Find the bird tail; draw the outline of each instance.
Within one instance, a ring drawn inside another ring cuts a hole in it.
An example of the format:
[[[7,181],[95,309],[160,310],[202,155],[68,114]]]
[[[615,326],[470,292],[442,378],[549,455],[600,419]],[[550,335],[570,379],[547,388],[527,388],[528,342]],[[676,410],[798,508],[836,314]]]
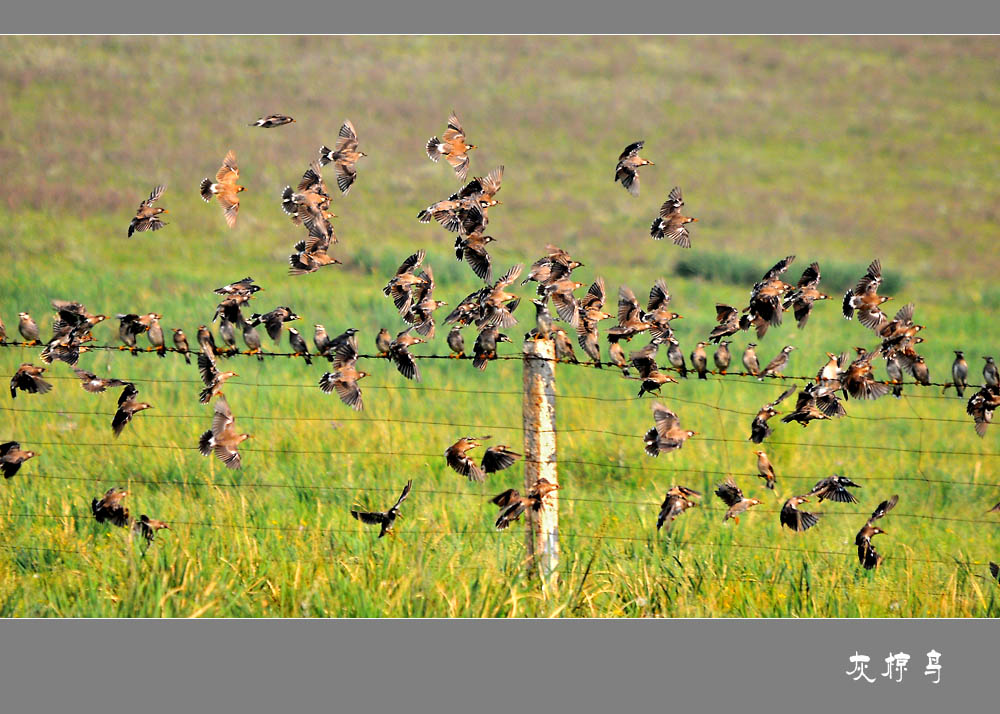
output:
[[[294,192],[291,186],[286,186],[281,195],[282,201],[282,208],[287,215],[293,216],[297,215],[297,208],[292,198]]]
[[[202,455],[209,456],[212,452],[213,447],[212,440],[213,435],[211,430],[207,430],[199,437],[199,450]]]
[[[422,209],[417,215],[418,220],[422,223],[429,223],[432,216],[430,209]]]
[[[771,490],[775,490],[775,484],[774,480],[767,480],[766,483],[766,487]]]
[[[320,150],[320,165],[324,166],[334,160],[333,153],[334,153],[332,149],[325,145],[323,145]]]
[[[212,195],[212,182],[210,178],[204,178],[200,185],[200,194],[203,199],[207,202],[211,201]]]
[[[665,222],[659,217],[652,222],[650,233],[651,237],[656,240],[661,240],[665,234]]]
[[[439,160],[441,153],[440,149],[441,145],[440,139],[436,136],[429,139],[426,145],[426,151],[428,156],[431,160],[436,162]]]
[[[130,223],[128,230],[128,237],[131,238],[135,231],[137,221],[134,218]]]
[[[853,291],[848,290],[845,294],[842,306],[842,309],[845,319],[853,319],[854,309],[852,303]]]

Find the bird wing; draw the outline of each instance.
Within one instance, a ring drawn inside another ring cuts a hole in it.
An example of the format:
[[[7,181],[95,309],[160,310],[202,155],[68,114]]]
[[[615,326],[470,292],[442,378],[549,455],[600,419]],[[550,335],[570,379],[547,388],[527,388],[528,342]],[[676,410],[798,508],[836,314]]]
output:
[[[652,405],[653,416],[657,431],[661,436],[665,436],[670,430],[679,425],[679,419],[677,415],[659,402],[654,402]]]
[[[165,185],[157,185],[152,191],[147,199],[140,204],[140,209],[149,207],[162,196],[166,187]]]
[[[619,162],[631,157],[636,156],[640,150],[644,147],[644,143],[643,139],[627,145],[619,157]]]
[[[872,525],[877,520],[882,518],[891,510],[895,507],[898,502],[898,495],[894,495],[890,498],[883,501],[876,507],[868,521],[868,525]]]
[[[233,150],[229,150],[225,157],[221,166],[216,175],[216,182],[226,184],[235,184],[239,176],[239,169],[237,163],[236,156]]]
[[[744,500],[743,494],[741,490],[730,477],[727,480],[718,486],[715,491],[716,495],[728,506],[731,507]]]

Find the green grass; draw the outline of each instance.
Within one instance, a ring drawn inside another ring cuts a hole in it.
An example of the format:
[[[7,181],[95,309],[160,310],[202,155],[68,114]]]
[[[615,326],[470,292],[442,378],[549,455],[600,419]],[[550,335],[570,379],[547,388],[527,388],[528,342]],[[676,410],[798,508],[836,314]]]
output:
[[[953,349],[964,348],[977,378],[982,355],[996,352],[997,287],[998,43],[991,38],[0,38],[1,155],[7,177],[0,188],[0,315],[16,337],[16,312],[27,309],[49,330],[51,298],[76,299],[105,314],[155,310],[191,337],[215,310],[214,287],[249,274],[265,287],[254,309],[284,305],[333,332],[356,326],[368,351],[377,328],[402,324],[379,290],[399,261],[425,247],[442,299],[454,303],[478,286],[470,270],[454,261],[449,233],[416,222],[416,211],[456,188],[451,171],[428,161],[421,148],[455,107],[475,144],[473,174],[505,163],[504,204],[490,212],[496,267],[533,260],[553,241],[583,261],[581,282],[603,274],[612,294],[623,282],[641,295],[665,275],[678,313],[677,333],[686,352],[711,329],[715,301],[744,306],[751,282],[784,255],[797,254],[791,277],[818,259],[827,288],[841,290],[879,256],[896,304],[915,302],[933,380],[946,381]],[[16,438],[40,454],[0,488],[0,614],[7,616],[537,616],[959,617],[1000,615],[997,585],[979,577],[1000,554],[996,514],[983,515],[999,499],[997,431],[977,439],[960,400],[930,389],[872,403],[848,402],[849,418],[808,427],[778,424],[768,450],[780,477],[773,497],[755,478],[748,414],[782,391],[777,383],[690,380],[663,389],[662,399],[698,434],[679,452],[649,459],[639,437],[652,424],[649,403],[616,371],[558,367],[562,584],[548,597],[523,572],[523,528],[495,534],[489,497],[522,481],[520,466],[474,486],[450,470],[441,458],[294,451],[438,453],[470,431],[521,447],[520,363],[501,360],[479,374],[468,362],[422,361],[423,383],[408,384],[388,364],[368,359],[364,413],[355,413],[315,386],[325,364],[239,359],[226,393],[241,425],[256,435],[235,473],[191,450],[212,416],[196,395],[196,374],[180,357],[99,352],[85,354],[81,367],[136,380],[154,409],[137,416],[114,446],[109,427],[116,394],[86,395],[63,363],[52,366],[53,393],[5,400],[0,438]],[[287,254],[301,233],[281,212],[277,197],[350,116],[368,153],[350,196],[334,199],[341,265],[299,278],[287,277]],[[789,373],[813,374],[828,352],[875,344],[869,331],[842,318],[835,300],[818,306],[803,332],[790,319],[759,341],[762,360],[794,343]],[[823,504],[821,524],[803,535],[778,527],[780,502],[833,471],[861,482],[859,505]],[[98,525],[89,515],[89,500],[114,485],[130,487],[129,508],[172,523],[145,555],[125,530]],[[205,206],[195,188],[235,148],[246,186],[238,228],[226,231],[218,205]],[[674,184],[681,184],[694,224],[691,252],[648,239],[648,224]],[[901,497],[877,542],[887,561],[873,574],[859,569],[852,539],[876,503],[894,492]],[[394,537],[381,540],[347,514],[354,504],[386,508],[409,477],[415,483]],[[645,168],[638,200],[610,182],[614,162],[623,145],[641,137],[657,166]],[[727,526],[712,491],[720,470],[736,472],[741,486],[766,504]],[[654,531],[658,504],[671,482],[705,492],[704,504],[679,518],[671,538]],[[160,181],[170,225],[162,232],[124,238],[131,210]],[[276,110],[298,118],[291,127],[253,131],[245,123]],[[0,348],[2,374],[38,357],[38,349]],[[513,338],[531,327],[531,305],[524,304]],[[116,323],[97,327],[98,342],[115,342]],[[924,453],[818,446],[826,444],[916,449]],[[445,351],[443,332],[418,355]],[[737,361],[748,334],[732,345]]]

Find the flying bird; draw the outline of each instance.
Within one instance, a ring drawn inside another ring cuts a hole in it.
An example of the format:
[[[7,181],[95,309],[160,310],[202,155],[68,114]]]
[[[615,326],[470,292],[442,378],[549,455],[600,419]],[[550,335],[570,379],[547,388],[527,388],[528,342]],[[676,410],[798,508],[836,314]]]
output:
[[[478,147],[468,143],[465,131],[453,110],[449,118],[447,128],[440,138],[433,136],[426,144],[426,153],[432,161],[437,162],[442,156],[446,158],[460,180],[465,181],[469,165],[469,159],[468,152]]]
[[[738,525],[740,515],[753,506],[760,505],[761,501],[756,498],[746,498],[741,490],[736,484],[730,476],[725,481],[716,488],[715,493],[728,507],[723,519],[723,523],[731,519]]]
[[[116,438],[121,434],[125,427],[131,420],[135,414],[147,409],[152,408],[151,404],[137,401],[138,391],[136,387],[131,383],[126,383],[122,393],[119,398],[117,410],[113,417],[112,426],[113,433]]]
[[[674,187],[660,209],[658,217],[653,220],[650,231],[651,237],[656,240],[667,238],[680,247],[685,248],[691,248],[690,236],[686,224],[697,222],[697,218],[685,216],[679,210],[684,204],[680,187]],[[638,176],[635,180],[636,190],[632,195],[638,195]]]
[[[483,455],[481,462],[481,468],[487,474],[494,473],[508,468],[514,464],[522,455],[513,451],[507,445],[495,445],[487,448]]]
[[[661,529],[663,525],[667,525],[669,531],[675,519],[686,510],[698,504],[693,498],[700,498],[701,494],[693,489],[673,484],[666,492],[664,500],[661,505],[657,521],[657,530]]]
[[[280,114],[271,114],[258,119],[254,122],[247,125],[251,127],[273,128],[293,123],[297,120],[289,116]]]
[[[545,507],[545,497],[552,492],[561,488],[560,485],[549,482],[546,478],[541,477],[531,487],[526,496],[522,496],[516,489],[509,489],[491,499],[491,503],[498,506],[501,510],[495,522],[495,527],[498,531],[507,529],[512,522],[518,519],[527,509],[537,513]]]
[[[52,389],[52,385],[40,376],[46,371],[46,367],[39,367],[29,363],[22,363],[10,380],[10,393],[12,398],[16,398],[16,394],[17,390],[34,394],[34,393],[43,394],[47,393]]]
[[[113,487],[107,491],[103,497],[92,499],[91,510],[96,520],[100,523],[108,522],[116,526],[123,527],[129,523],[129,512],[122,502],[128,494],[127,490]]]
[[[363,523],[380,526],[380,532],[378,538],[381,538],[391,531],[396,520],[399,515],[400,506],[410,493],[412,485],[412,480],[409,480],[402,490],[401,494],[393,506],[385,512],[370,512],[351,510],[352,516]]]
[[[0,445],[0,469],[5,479],[10,479],[16,474],[24,462],[36,456],[36,452],[28,450],[22,450],[18,441],[10,441]]]
[[[350,334],[343,343],[337,347],[332,360],[335,366],[335,371],[323,373],[319,381],[320,389],[325,393],[336,392],[342,401],[356,411],[363,410],[362,394],[358,382],[370,374],[356,369],[356,362],[358,355],[357,340],[355,334]]]
[[[766,487],[771,490],[775,490],[776,474],[772,464],[764,451],[759,450],[753,452],[757,457],[757,463],[758,475],[765,480]]]
[[[763,442],[772,432],[772,428],[768,423],[771,418],[780,413],[774,409],[782,401],[795,392],[795,386],[791,386],[784,391],[779,397],[772,402],[763,405],[753,419],[751,426],[751,435],[748,440],[758,444]]]
[[[246,190],[244,186],[238,185],[239,173],[236,157],[231,149],[227,154],[213,182],[208,178],[203,179],[200,185],[200,195],[206,202],[210,202],[212,197],[216,197],[223,209],[226,222],[229,228],[233,228],[236,224],[240,202],[239,193]]]
[[[467,452],[481,445],[481,441],[491,437],[479,437],[467,436],[461,438],[447,449],[445,453],[446,462],[451,468],[461,475],[467,477],[470,481],[481,482],[485,481],[485,472],[479,465],[468,456]]]
[[[131,220],[128,230],[128,237],[132,237],[135,232],[154,231],[158,230],[166,225],[159,216],[169,211],[165,208],[153,206],[155,202],[160,199],[166,187],[162,185],[158,185],[153,189],[148,198],[140,203],[135,215]]]
[[[787,310],[791,307],[799,329],[804,327],[810,315],[815,302],[829,299],[830,296],[820,292],[817,288],[821,278],[818,262],[813,262],[803,272],[795,288],[786,294],[783,299],[783,308]]]
[[[615,172],[615,182],[620,182],[632,196],[639,196],[639,178],[638,171],[639,167],[647,165],[654,165],[652,162],[639,156],[638,152],[644,147],[644,141],[641,140],[627,145],[619,157]]]
[[[870,264],[866,273],[858,282],[854,288],[846,292],[843,301],[843,313],[846,319],[852,319],[857,313],[858,321],[863,325],[877,332],[885,325],[887,319],[880,306],[893,298],[886,296],[878,295],[877,291],[882,282],[881,267],[880,260],[876,259]]]
[[[678,416],[659,402],[653,402],[652,407],[654,421],[655,425],[644,436],[645,451],[649,455],[655,457],[661,453],[680,449],[688,438],[695,436],[697,432],[681,428]]]
[[[877,551],[871,540],[875,535],[887,533],[875,525],[876,521],[884,517],[888,512],[894,508],[898,501],[898,495],[894,495],[889,499],[881,502],[856,536],[856,545],[858,549],[858,556],[860,564],[867,570],[872,570],[880,565],[883,558]]]
[[[844,503],[857,503],[858,499],[847,489],[851,487],[861,488],[861,486],[850,479],[846,477],[835,474],[818,481],[809,493],[809,495],[816,495],[819,501],[828,500]]]
[[[139,519],[133,522],[133,530],[144,538],[149,545],[154,541],[156,532],[165,529],[169,529],[169,525],[166,522],[148,517],[146,514],[142,514]]]
[[[786,526],[792,530],[798,532],[802,532],[814,526],[818,523],[819,517],[823,514],[817,513],[812,513],[798,510],[797,506],[809,500],[809,495],[804,495],[800,496],[794,496],[786,500],[779,514],[779,518],[781,525]]]
[[[358,150],[358,138],[354,127],[350,120],[345,119],[340,129],[334,149],[323,146],[320,150],[320,161],[322,165],[334,162],[338,187],[343,195],[347,195],[356,179],[356,162],[367,154]]]
[[[243,441],[252,438],[251,434],[239,434],[235,427],[235,418],[225,397],[220,395],[215,404],[212,424],[211,428],[203,433],[199,439],[199,450],[202,455],[209,456],[213,453],[230,469],[241,468],[242,460],[237,448]]]

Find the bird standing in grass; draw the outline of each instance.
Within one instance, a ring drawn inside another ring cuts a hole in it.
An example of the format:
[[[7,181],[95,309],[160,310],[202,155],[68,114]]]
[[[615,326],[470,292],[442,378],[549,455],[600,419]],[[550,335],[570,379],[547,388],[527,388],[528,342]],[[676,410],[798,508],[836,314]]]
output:
[[[100,523],[109,522],[115,526],[124,527],[129,523],[129,512],[122,502],[128,494],[127,490],[113,487],[107,491],[103,497],[92,499],[91,510],[96,520]]]
[[[653,162],[639,156],[638,152],[644,148],[644,141],[641,140],[627,145],[619,157],[615,172],[615,182],[620,182],[627,191],[633,196],[639,196],[639,178],[638,171],[639,167],[647,165],[654,165]]]
[[[395,521],[399,515],[400,510],[400,506],[410,493],[412,485],[412,480],[409,480],[403,489],[400,496],[392,507],[384,512],[371,512],[351,510],[351,514],[355,519],[367,524],[380,526],[380,532],[378,537],[381,538],[392,531]]]
[[[289,116],[280,114],[270,114],[255,121],[249,124],[250,127],[273,128],[293,123],[297,120]]]
[[[879,566],[884,559],[877,551],[871,540],[875,535],[883,534],[887,532],[876,526],[875,522],[884,517],[888,512],[894,508],[898,501],[898,495],[894,495],[889,499],[881,502],[856,536],[856,545],[858,549],[858,556],[860,564],[867,570],[871,570]]]
[[[200,185],[200,196],[208,203],[214,195],[216,197],[223,209],[226,222],[229,228],[233,228],[237,220],[240,203],[239,193],[246,190],[244,186],[236,184],[239,178],[239,170],[235,154],[231,149],[225,157],[222,165],[217,172],[214,183],[208,178],[203,179]]]
[[[162,185],[158,185],[153,189],[148,198],[141,202],[128,228],[128,237],[132,237],[135,232],[154,231],[158,230],[166,225],[159,216],[169,211],[165,208],[152,206],[161,197],[166,187]]]
[[[738,525],[740,515],[753,506],[760,505],[761,501],[756,498],[746,498],[741,490],[735,483],[731,477],[727,477],[725,481],[716,488],[715,493],[728,507],[723,519],[723,523],[731,519]]]
[[[476,148],[476,145],[467,143],[467,139],[464,129],[453,110],[449,118],[447,128],[440,138],[433,136],[426,144],[426,153],[432,161],[437,162],[442,156],[446,158],[460,180],[465,181],[469,166],[469,159],[468,152]]]
[[[16,474],[24,462],[36,456],[36,452],[28,450],[22,450],[18,441],[10,441],[0,445],[0,469],[5,479],[10,479]]]

